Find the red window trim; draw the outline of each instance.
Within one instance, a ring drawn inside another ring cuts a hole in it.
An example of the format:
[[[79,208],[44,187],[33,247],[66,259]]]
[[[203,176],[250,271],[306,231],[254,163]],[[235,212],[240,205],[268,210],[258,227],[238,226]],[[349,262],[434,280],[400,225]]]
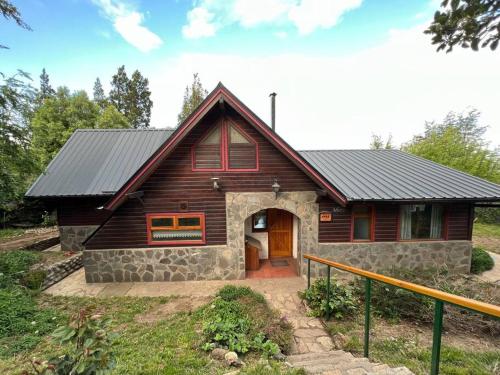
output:
[[[209,129],[205,133],[191,148],[192,172],[214,172],[218,171],[239,172],[258,172],[260,169],[259,159],[260,161],[259,144],[255,140],[242,129],[242,127],[232,121],[225,119],[219,126],[221,126],[221,141],[220,145],[221,151],[221,168],[196,168],[196,148],[202,141],[208,137],[213,129]],[[230,168],[229,159],[229,126],[234,126],[241,135],[251,143],[255,145],[256,157],[256,168]]]
[[[401,235],[400,231],[401,227],[401,206],[405,205],[409,205],[413,203],[406,204],[398,204],[397,229],[397,233],[396,242],[429,242],[444,241],[448,241],[448,234],[449,212],[449,207],[446,205],[442,205],[443,209],[443,216],[444,216],[442,232],[442,237],[435,239],[428,238],[428,239],[422,238],[424,239],[411,239],[407,240],[401,239]],[[425,202],[421,204],[427,204],[434,205],[434,203],[425,203]],[[414,204],[419,204],[418,202]],[[435,203],[438,204],[440,203]]]
[[[205,213],[201,212],[162,212],[160,213],[152,213],[146,214],[147,234],[147,243],[152,246],[159,245],[202,245],[206,244],[206,236],[205,217]],[[153,241],[151,233],[152,228],[151,223],[153,218],[157,218],[160,217],[171,217],[175,218],[180,217],[200,217],[200,224],[202,232],[202,240],[192,240],[184,241],[180,240],[174,241]]]
[[[375,211],[375,206],[371,204],[366,205],[362,205],[358,204],[353,206],[351,210],[351,220],[350,241],[352,242],[361,243],[374,242],[375,240],[375,218],[376,220]],[[355,217],[354,208],[359,206],[365,207],[369,207],[371,211],[370,218],[370,239],[365,240],[361,239],[354,239],[354,223]]]

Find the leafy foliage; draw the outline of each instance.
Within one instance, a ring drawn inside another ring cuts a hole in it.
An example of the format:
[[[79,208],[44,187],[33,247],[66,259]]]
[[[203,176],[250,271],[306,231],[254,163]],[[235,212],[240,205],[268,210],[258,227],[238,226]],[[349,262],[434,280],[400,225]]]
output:
[[[479,247],[474,247],[472,251],[471,269],[471,273],[480,274],[486,271],[491,270],[494,266],[494,261],[488,252],[483,249]]]
[[[441,123],[430,122],[426,124],[426,129],[423,135],[415,136],[413,140],[403,146],[402,150],[422,157],[494,182],[500,183],[500,157],[498,151],[491,151],[483,137],[487,127],[479,125],[479,119],[480,113],[474,109],[465,114],[458,114],[450,112]]]
[[[41,104],[44,100],[55,95],[55,91],[50,84],[49,76],[46,71],[44,67],[40,76],[40,87],[37,98]]]
[[[317,278],[308,290],[307,288],[301,295],[313,312],[314,316],[321,317],[326,316],[327,306],[329,308],[331,315],[337,319],[341,319],[356,312],[358,304],[357,298],[354,296],[352,288],[339,282],[334,276],[330,281],[330,295],[327,301],[327,278]]]
[[[32,362],[36,373],[45,375],[52,374],[62,375],[71,374],[82,374],[86,375],[97,374],[108,374],[116,365],[115,355],[113,351],[113,344],[118,335],[109,331],[111,319],[101,319],[100,315],[89,316],[83,309],[69,325],[58,327],[52,334],[53,339],[61,345],[66,345],[71,344],[74,348],[70,352],[62,356],[52,358],[45,362],[36,361]]]
[[[181,111],[178,116],[178,126],[198,107],[200,103],[204,100],[208,93],[206,89],[204,89],[197,72],[193,76],[193,81],[191,86],[186,86],[182,107]]]
[[[25,22],[23,20],[19,11],[10,1],[4,0],[0,0],[0,13],[3,17],[7,19],[12,19],[19,26],[27,30],[31,30],[30,26]],[[9,48],[1,44],[0,44],[0,48]]]
[[[433,22],[425,32],[432,35],[432,43],[438,45],[437,51],[446,49],[446,52],[451,52],[454,46],[459,45],[464,48],[471,48],[476,51],[480,48],[489,46],[491,50],[495,50],[500,40],[500,2],[497,0],[443,0],[441,4],[441,10],[435,13]]]
[[[40,254],[35,252],[18,250],[16,251],[6,251],[0,252],[0,272],[6,276],[15,279],[19,279],[28,271],[30,266],[36,263],[40,258]]]
[[[112,88],[109,94],[109,100],[116,108],[120,112],[128,119],[133,128],[148,128],[150,124],[151,110],[153,104],[150,98],[151,93],[149,89],[149,82],[138,70],[134,71],[130,79],[129,79],[125,70],[125,66],[121,66],[112,78],[111,84]]]
[[[0,72],[0,209],[4,211],[11,211],[16,207],[16,202],[20,200],[32,179],[35,168],[30,151],[30,133],[29,125],[32,115],[35,92],[30,83],[31,78],[25,72],[19,71],[14,75],[8,78]]]
[[[105,109],[108,105],[109,104],[108,99],[107,99],[103,88],[101,82],[99,78],[96,78],[96,80],[93,87],[93,100],[101,109]]]
[[[394,149],[394,145],[392,143],[392,135],[389,135],[385,143],[383,139],[380,135],[372,134],[372,140],[370,144],[370,149]]]
[[[279,326],[280,322],[267,306],[263,296],[246,287],[225,286],[218,292],[215,300],[204,310],[203,329],[204,342],[202,349],[210,350],[216,347],[223,347],[239,353],[246,353],[250,351],[256,351],[269,358],[274,356],[281,351],[279,344],[273,341],[272,337],[278,337],[283,344],[283,349],[289,348],[291,342],[284,342],[291,337],[292,327],[283,323]],[[272,329],[266,330],[272,326]]]

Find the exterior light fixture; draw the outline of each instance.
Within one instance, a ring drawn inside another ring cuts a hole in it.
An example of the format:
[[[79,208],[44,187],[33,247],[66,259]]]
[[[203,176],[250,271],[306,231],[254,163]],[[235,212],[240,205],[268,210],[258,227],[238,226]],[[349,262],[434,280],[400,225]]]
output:
[[[219,183],[219,178],[217,177],[213,177],[211,178],[213,185],[213,190],[218,191],[220,191],[221,187]]]
[[[275,194],[275,198],[277,199],[278,195],[279,192],[281,187],[278,182],[277,178],[275,178],[273,183],[272,185],[272,189]]]

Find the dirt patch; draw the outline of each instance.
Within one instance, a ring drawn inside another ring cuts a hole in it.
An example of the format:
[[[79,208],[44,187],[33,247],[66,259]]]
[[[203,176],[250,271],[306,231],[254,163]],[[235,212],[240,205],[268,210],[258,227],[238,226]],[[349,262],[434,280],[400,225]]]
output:
[[[159,305],[148,311],[135,317],[135,321],[142,323],[152,323],[169,318],[173,315],[179,312],[191,312],[208,303],[213,298],[209,297],[180,297]]]
[[[52,238],[60,236],[57,228],[54,228],[44,228],[38,232],[26,232],[22,235],[16,237],[4,239],[0,240],[0,250],[13,250],[28,247],[38,242],[51,239]]]
[[[500,254],[500,238],[491,236],[474,236],[473,238],[473,242],[474,246],[479,247],[481,247],[488,251]]]

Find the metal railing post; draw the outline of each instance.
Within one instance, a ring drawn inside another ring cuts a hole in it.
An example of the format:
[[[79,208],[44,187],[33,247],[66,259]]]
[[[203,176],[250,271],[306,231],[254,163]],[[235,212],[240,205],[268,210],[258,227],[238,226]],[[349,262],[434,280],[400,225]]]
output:
[[[307,289],[310,289],[310,285],[311,271],[311,261],[312,260],[308,259],[308,264],[307,268],[308,266],[307,273]]]
[[[329,320],[330,318],[330,303],[329,305],[330,297],[330,282],[331,284],[330,277],[330,266],[327,266],[327,292],[326,301],[327,305],[326,306],[326,320]]]
[[[434,316],[433,335],[432,357],[431,368],[431,375],[438,375],[439,371],[440,356],[441,344],[442,333],[444,304],[443,301],[437,300],[435,302]]]
[[[370,314],[371,292],[371,279],[365,277],[365,317],[364,340],[364,357],[369,358],[369,347],[370,325]]]

